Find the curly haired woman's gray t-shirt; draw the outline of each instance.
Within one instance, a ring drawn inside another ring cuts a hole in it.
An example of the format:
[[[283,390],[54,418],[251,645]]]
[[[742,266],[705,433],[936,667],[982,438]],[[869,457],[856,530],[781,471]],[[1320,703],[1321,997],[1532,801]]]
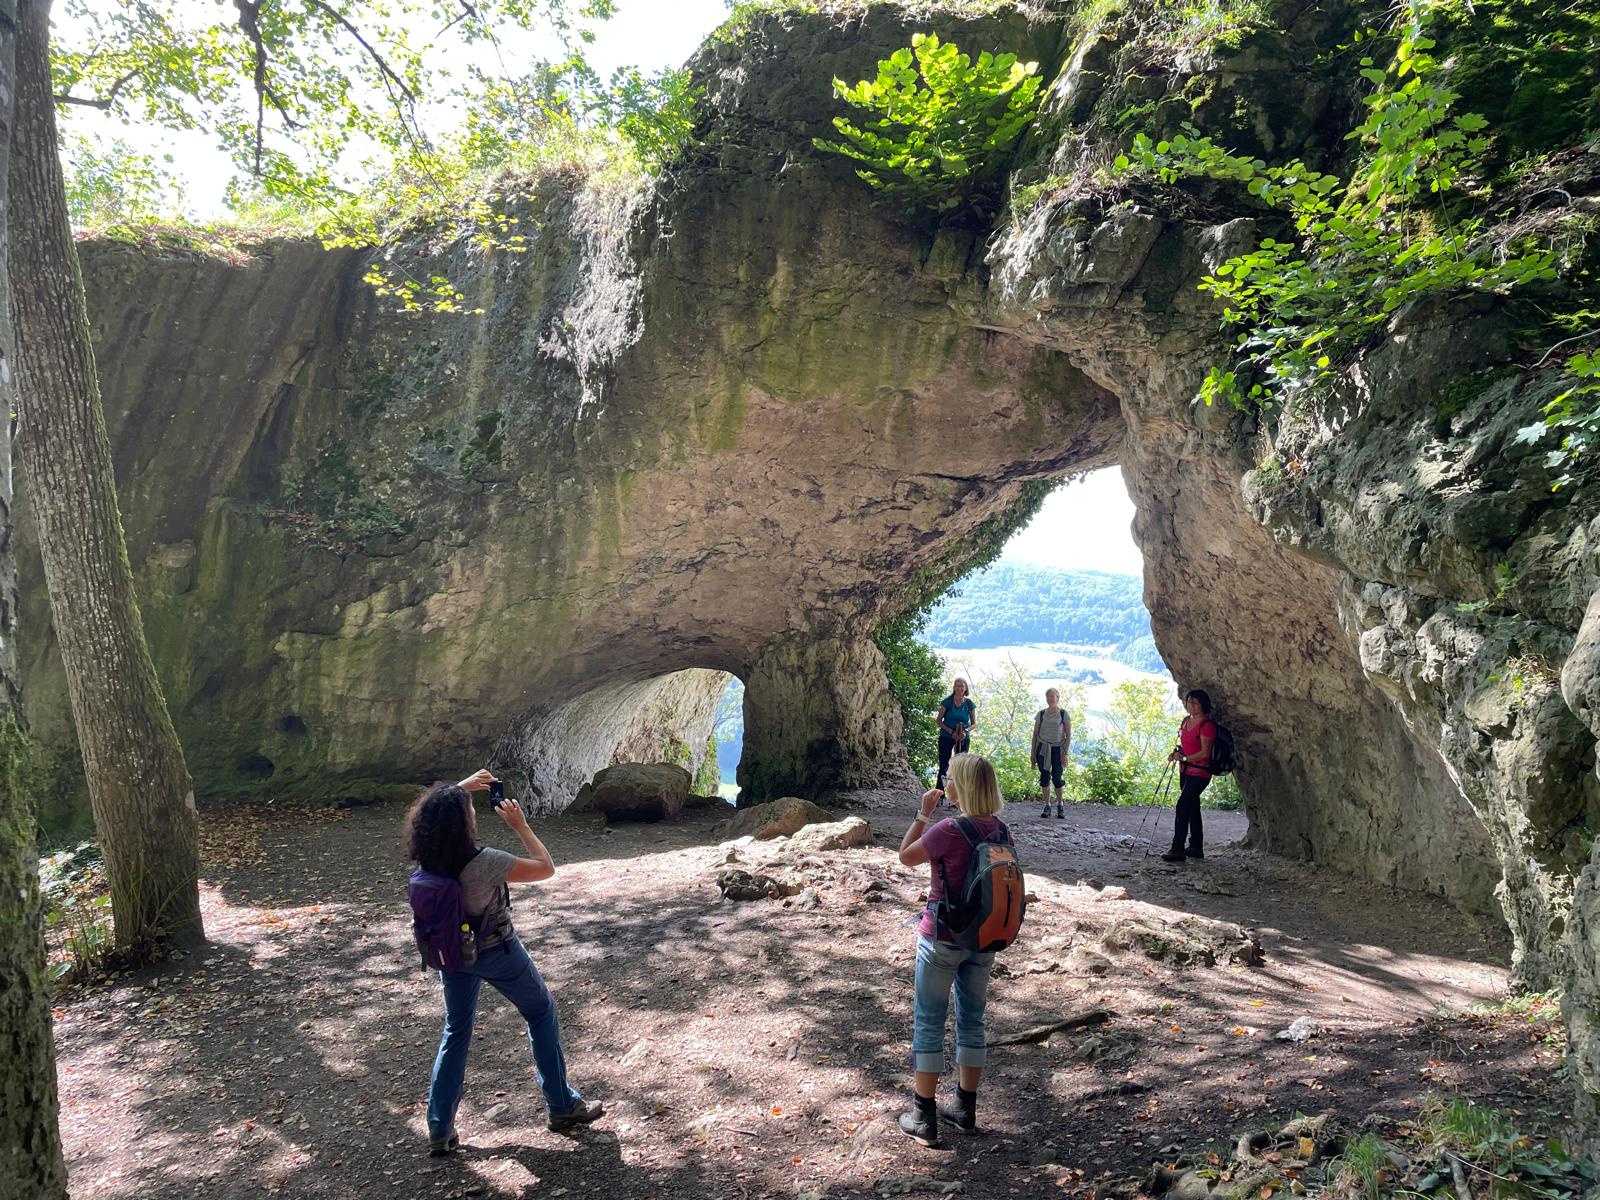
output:
[[[468,916],[478,919],[478,944],[480,951],[500,944],[513,933],[505,885],[507,876],[517,859],[511,854],[493,847],[483,847],[462,869],[458,878],[463,890],[463,905]]]

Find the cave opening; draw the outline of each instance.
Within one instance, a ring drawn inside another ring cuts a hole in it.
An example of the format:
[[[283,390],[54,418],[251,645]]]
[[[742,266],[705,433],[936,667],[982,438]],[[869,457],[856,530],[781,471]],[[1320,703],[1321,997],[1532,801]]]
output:
[[[1144,558],[1131,533],[1136,509],[1119,467],[1106,467],[1063,478],[1046,496],[1030,520],[1008,538],[995,560],[961,577],[930,611],[919,639],[941,662],[940,695],[947,695],[956,676],[966,679],[981,708],[972,745],[996,763],[1008,801],[1030,800],[1039,794],[1037,775],[1028,762],[1034,716],[1046,703],[1046,690],[1056,689],[1073,725],[1064,791],[1071,801],[1118,805],[1148,804],[1162,794],[1167,754],[1183,716],[1179,683],[1157,650],[1144,597]],[[1214,780],[1203,799],[1204,808],[1239,809],[1242,803],[1236,780],[1227,775]],[[915,761],[919,773],[931,780],[932,763]],[[1204,680],[1182,682],[1205,688]]]

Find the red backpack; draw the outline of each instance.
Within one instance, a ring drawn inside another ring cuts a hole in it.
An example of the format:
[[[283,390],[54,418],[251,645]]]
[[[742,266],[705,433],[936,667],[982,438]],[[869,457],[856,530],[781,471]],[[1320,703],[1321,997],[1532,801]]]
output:
[[[1002,824],[995,835],[1004,841],[988,840],[968,816],[957,817],[956,824],[972,850],[966,875],[955,902],[941,862],[940,869],[944,885],[944,898],[940,901],[936,919],[947,928],[956,944],[974,952],[1001,951],[1014,942],[1025,915],[1026,891],[1024,875],[1009,833]]]

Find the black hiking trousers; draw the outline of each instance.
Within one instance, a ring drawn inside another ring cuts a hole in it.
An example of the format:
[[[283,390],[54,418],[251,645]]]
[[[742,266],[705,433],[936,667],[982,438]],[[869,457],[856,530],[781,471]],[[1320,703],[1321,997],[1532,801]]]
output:
[[[1171,852],[1175,854],[1203,855],[1203,830],[1200,803],[1200,796],[1212,780],[1210,776],[1184,774],[1179,797],[1177,801]]]
[[[951,758],[957,753],[966,753],[969,747],[966,740],[959,744],[947,733],[941,730],[939,734],[938,747],[938,769],[935,787],[943,789]]]

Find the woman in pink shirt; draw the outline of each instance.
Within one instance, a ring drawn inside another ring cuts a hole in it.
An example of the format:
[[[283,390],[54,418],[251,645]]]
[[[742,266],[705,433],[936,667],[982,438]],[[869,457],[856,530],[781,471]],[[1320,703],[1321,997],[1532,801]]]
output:
[[[1216,727],[1210,718],[1211,702],[1206,691],[1195,689],[1186,693],[1185,704],[1188,714],[1180,727],[1179,744],[1169,755],[1169,761],[1180,764],[1181,786],[1175,814],[1173,841],[1169,852],[1161,856],[1164,861],[1181,862],[1187,859],[1204,860],[1200,797],[1211,780],[1210,764],[1212,748],[1216,735]]]
[[[906,866],[930,865],[929,899],[919,927],[914,983],[913,1068],[914,1107],[899,1118],[902,1132],[925,1145],[938,1145],[938,1120],[941,1115],[965,1134],[976,1132],[976,1091],[986,1060],[985,1006],[994,952],[969,951],[954,942],[953,935],[936,917],[947,887],[957,893],[965,879],[974,848],[953,818],[928,824],[943,795],[947,795],[985,841],[1011,843],[1011,834],[998,815],[1003,804],[994,767],[980,755],[960,754],[950,762],[945,793],[936,788],[923,794],[920,811],[904,835],[898,858]],[[946,1066],[943,1043],[953,988],[955,1001],[956,1061],[958,1072],[957,1104],[941,1109],[935,1099],[938,1081]]]

